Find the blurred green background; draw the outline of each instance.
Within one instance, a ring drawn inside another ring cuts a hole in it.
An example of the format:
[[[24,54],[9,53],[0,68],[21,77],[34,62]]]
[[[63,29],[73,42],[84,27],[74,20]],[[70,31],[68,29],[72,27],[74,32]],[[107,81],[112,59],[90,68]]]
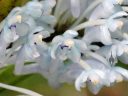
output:
[[[64,84],[63,86],[57,89],[54,89],[49,86],[48,85],[47,80],[45,80],[42,76],[38,74],[34,74],[22,76],[14,76],[13,73],[14,66],[10,65],[12,66],[7,67],[9,68],[4,68],[0,70],[0,82],[12,85],[21,87],[29,89],[44,95],[45,96],[72,96],[70,95],[75,96],[128,96],[128,84],[127,82],[119,83],[113,86],[114,87],[105,88],[105,87],[100,91],[98,95],[94,95],[89,92],[88,89],[84,89],[80,92],[76,91],[76,90],[73,85]],[[0,96],[15,96],[20,94],[18,93],[4,89],[1,89],[0,87]]]
[[[73,85],[64,84],[61,88],[57,89],[54,89],[48,86],[47,81],[43,77],[38,74],[34,74],[22,76],[14,76],[13,73],[13,67],[15,66],[9,66],[9,67],[1,69],[0,70],[0,82],[4,83],[21,87],[29,89],[44,95],[45,96],[77,96],[95,96],[89,92],[88,89],[83,89],[82,92],[78,92]],[[113,86],[114,87],[107,88],[103,88],[98,95],[94,95],[97,96],[128,96],[128,82],[122,82],[124,83],[119,83]],[[12,9],[16,6],[21,6],[25,4],[25,3],[30,0],[0,0],[0,21],[2,21]],[[1,89],[0,87],[0,96],[15,96],[19,94],[21,93],[18,93],[4,89]],[[122,66],[126,68],[127,67],[128,69],[128,66]]]

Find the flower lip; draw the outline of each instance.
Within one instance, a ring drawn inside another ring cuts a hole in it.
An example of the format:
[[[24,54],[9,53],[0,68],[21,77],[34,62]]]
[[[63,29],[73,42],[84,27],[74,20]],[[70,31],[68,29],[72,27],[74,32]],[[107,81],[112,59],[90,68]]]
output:
[[[74,47],[74,41],[72,39],[68,39],[64,41],[64,45],[68,46],[70,49],[73,45]]]
[[[89,76],[88,79],[89,81],[95,85],[96,85],[100,82],[98,77],[94,75],[95,76],[91,75],[93,76]]]
[[[9,29],[16,28],[16,25],[15,24],[10,26],[9,25]]]
[[[60,45],[60,46],[63,51],[64,48],[68,48],[68,46],[66,45]]]
[[[34,37],[36,38],[34,38],[36,43],[42,43],[42,38],[44,37],[40,34],[36,34]]]
[[[21,23],[22,17],[21,15],[17,15],[16,18],[17,22],[20,23]]]
[[[121,29],[124,24],[122,21],[117,21],[118,28]]]

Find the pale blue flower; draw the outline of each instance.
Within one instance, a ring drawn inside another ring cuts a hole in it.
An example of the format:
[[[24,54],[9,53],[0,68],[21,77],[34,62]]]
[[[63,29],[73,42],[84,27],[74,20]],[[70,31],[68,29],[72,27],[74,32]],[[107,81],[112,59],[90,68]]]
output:
[[[57,18],[58,19],[62,16],[65,11],[71,18],[72,15],[74,18],[78,18],[87,8],[89,5],[89,3],[91,3],[95,0],[59,0],[56,5],[55,11],[55,15]],[[70,13],[68,14],[67,11],[68,9]]]
[[[87,87],[93,94],[97,94],[101,89],[101,88],[105,86],[109,87],[114,84],[120,82],[124,80],[128,80],[128,70],[121,67],[117,66],[119,60],[123,63],[128,64],[128,34],[127,29],[128,23],[126,18],[128,15],[125,11],[128,11],[121,5],[127,3],[126,0],[65,0],[32,0],[27,3],[23,6],[14,8],[5,19],[1,22],[0,27],[0,68],[7,66],[10,64],[14,64],[14,75],[22,75],[34,73],[38,73],[48,80],[49,85],[55,88],[59,87],[64,83],[75,84],[76,89],[80,92],[81,88]],[[79,35],[77,31],[82,32],[82,28],[85,29],[85,33],[82,39]],[[55,36],[57,31],[59,33],[60,29],[64,30],[64,34]],[[45,42],[49,37],[53,39],[49,42]],[[72,27],[66,25],[64,24],[72,24]],[[32,62],[32,64],[24,64],[27,62]],[[86,20],[82,19],[86,18]]]
[[[64,68],[63,72],[59,78],[59,81],[62,83],[68,83],[72,84],[81,73],[83,70],[83,68],[79,65],[72,62],[68,62],[65,66],[65,70]]]
[[[80,89],[85,87],[87,86],[92,93],[97,94],[103,86],[108,86],[106,87],[113,85],[114,83],[121,82],[124,80],[127,80],[128,78],[128,70],[124,69],[125,68],[110,66],[112,65],[106,66],[101,62],[95,59],[90,59],[85,61],[90,65],[91,69],[89,70],[85,70],[82,72],[81,73],[76,79],[75,83],[76,89],[80,91]]]
[[[124,80],[128,80],[128,70],[125,69],[120,67],[112,67],[112,68],[108,70],[106,74],[108,75],[106,76],[109,80],[110,84],[112,85],[114,83],[122,82]],[[108,78],[108,77],[109,77],[110,78]]]
[[[127,56],[126,57],[127,51],[128,46],[127,43],[128,41],[126,40],[121,41],[115,40],[113,40],[113,44],[108,46],[105,46],[98,50],[97,53],[101,54],[103,56],[112,64],[116,64],[117,62],[118,57],[121,61],[122,62],[126,62],[127,61],[126,58]],[[126,56],[125,58],[122,57]]]
[[[105,24],[97,26],[90,27],[86,29],[85,30],[85,36],[84,34],[83,41],[84,39],[86,43],[89,44],[93,42],[102,42],[103,44],[108,45],[112,44],[112,41],[111,34],[109,33],[114,32],[117,30],[122,28],[123,24],[123,22],[119,20],[114,19],[116,18],[124,16],[127,16],[127,13],[123,11],[120,12],[117,12],[117,13],[113,15],[108,18]],[[91,35],[95,33],[97,35]]]
[[[123,0],[105,0],[101,2],[102,3],[98,5],[94,10],[90,16],[91,17],[88,19],[93,20],[104,18],[107,18],[113,14],[117,12],[122,10],[121,7],[119,6],[116,6],[118,4],[122,4]],[[120,7],[121,8],[117,8],[119,7]]]
[[[77,32],[70,30],[66,31],[63,35],[64,36],[58,36],[53,39],[52,44],[53,47],[51,47],[51,56],[54,60],[56,57],[61,59],[63,60],[70,59],[75,62],[78,62],[80,58],[81,53],[85,53],[83,52],[86,51],[87,47],[85,43],[81,40],[74,39],[74,36],[75,38],[78,34]]]
[[[97,94],[103,86],[108,86],[109,84],[109,82],[106,77],[106,73],[105,71],[107,68],[103,63],[95,59],[91,59],[84,61],[86,62],[90,65],[91,69],[87,70],[84,70],[77,78],[75,82],[76,89],[80,91],[81,86],[82,88],[87,86],[92,93]],[[98,65],[98,66],[95,65],[99,64]]]

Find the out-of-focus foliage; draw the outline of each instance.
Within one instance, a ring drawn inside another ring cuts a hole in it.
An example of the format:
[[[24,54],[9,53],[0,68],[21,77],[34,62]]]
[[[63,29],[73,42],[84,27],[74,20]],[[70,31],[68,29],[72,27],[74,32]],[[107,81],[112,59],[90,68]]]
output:
[[[95,96],[89,92],[87,89],[84,89],[80,92],[76,91],[76,90],[73,85],[64,84],[63,86],[57,89],[54,89],[49,86],[48,85],[47,81],[41,76],[38,74],[34,74],[22,76],[14,76],[13,73],[13,66],[8,66],[10,67],[4,68],[1,70],[0,71],[0,82],[3,82],[7,84],[18,86],[29,89],[36,91],[34,92],[39,92],[40,94],[44,94],[44,96],[72,96],[70,95],[75,96]],[[128,92],[127,91],[128,87],[128,83],[123,82],[125,83],[120,83],[108,88],[103,88],[99,94],[95,95],[96,96],[128,96]],[[11,91],[3,89],[0,89],[0,96],[15,96],[19,94],[20,93],[18,93]]]
[[[16,6],[21,6],[25,4],[25,3],[29,1],[30,0],[0,0],[0,21],[7,16],[8,13]]]
[[[58,89],[54,89],[49,86],[47,82],[43,77],[38,74],[34,74],[23,76],[14,76],[13,73],[13,66],[8,66],[10,67],[4,68],[1,70],[0,71],[0,82],[1,82],[12,85],[17,86],[18,86],[32,90],[36,91],[34,92],[39,92],[40,94],[44,94],[44,96],[71,96],[71,93],[74,96],[85,96],[86,93],[84,89],[82,92],[80,92],[76,91],[76,90],[73,85],[70,85],[66,84],[62,86],[62,87]],[[4,89],[0,89],[0,96],[15,96],[20,94],[18,93]]]

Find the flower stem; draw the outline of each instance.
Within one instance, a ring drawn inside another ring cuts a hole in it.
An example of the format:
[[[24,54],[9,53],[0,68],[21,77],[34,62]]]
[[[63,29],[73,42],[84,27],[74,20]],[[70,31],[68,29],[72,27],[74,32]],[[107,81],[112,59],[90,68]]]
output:
[[[0,87],[3,88],[10,90],[19,92],[30,96],[44,96],[42,95],[41,95],[35,92],[31,91],[27,89],[17,87],[5,84],[1,83],[0,82]]]
[[[54,16],[58,19],[59,18],[58,13],[60,11],[61,3],[62,5],[62,0],[58,0],[57,3],[56,8],[55,6]]]
[[[107,22],[106,21],[105,19],[100,19],[98,20],[92,20],[82,23],[77,26],[73,28],[70,29],[72,30],[76,30],[77,31],[82,29],[86,27],[96,26],[97,25],[101,25]]]
[[[76,26],[85,18],[86,14],[88,14],[92,9],[93,11],[93,7],[94,9],[98,4],[102,2],[104,0],[94,0],[96,1],[92,3],[83,13],[76,21],[71,27],[72,29],[75,25]]]
[[[91,68],[91,66],[87,63],[85,63],[87,62],[81,59],[79,63],[80,66],[86,70],[90,70]]]

